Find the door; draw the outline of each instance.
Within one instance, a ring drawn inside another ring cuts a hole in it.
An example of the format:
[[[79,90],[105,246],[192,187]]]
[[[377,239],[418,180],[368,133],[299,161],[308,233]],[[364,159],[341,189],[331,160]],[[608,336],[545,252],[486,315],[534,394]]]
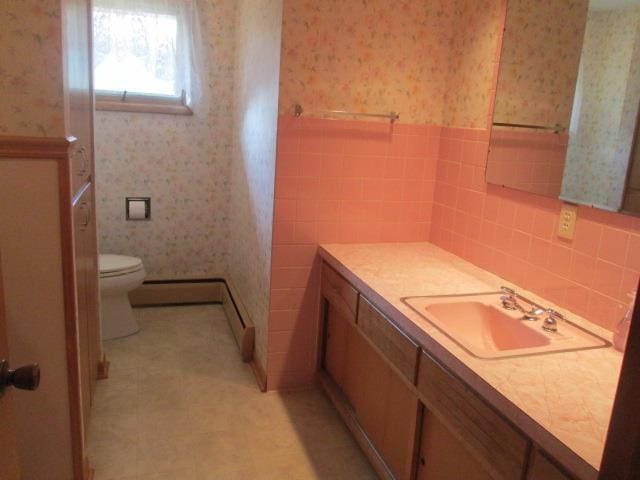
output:
[[[11,387],[27,390],[36,390],[39,384],[40,374],[38,365],[33,364],[25,366],[14,371],[10,369],[4,298],[4,292],[2,280],[1,261],[0,262],[0,480],[19,480],[20,476],[19,460],[16,443],[16,428],[12,405],[12,396]]]
[[[0,462],[0,480],[18,480],[19,476],[18,455],[17,457],[15,426],[12,408],[12,392],[8,388],[0,398],[0,452],[2,452],[2,462]],[[3,291],[2,282],[1,262],[0,264],[0,361],[9,359]]]

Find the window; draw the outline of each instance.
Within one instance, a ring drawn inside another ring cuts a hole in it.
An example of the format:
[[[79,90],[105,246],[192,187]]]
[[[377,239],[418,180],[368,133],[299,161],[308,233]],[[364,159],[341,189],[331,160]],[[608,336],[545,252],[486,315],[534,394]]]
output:
[[[195,76],[193,38],[193,21],[190,0],[95,0],[93,12],[94,50],[94,79],[97,109],[184,114],[189,114]]]

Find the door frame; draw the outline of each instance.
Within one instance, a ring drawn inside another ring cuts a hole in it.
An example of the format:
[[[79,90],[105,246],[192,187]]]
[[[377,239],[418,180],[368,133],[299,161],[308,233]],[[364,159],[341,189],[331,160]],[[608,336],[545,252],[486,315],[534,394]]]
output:
[[[16,430],[14,413],[12,407],[13,403],[11,388],[0,397],[0,418],[2,427],[0,429],[0,444],[3,454],[2,463],[0,466],[0,474],[3,479],[14,480],[19,480],[20,476],[20,469],[16,441]],[[6,318],[2,272],[1,251],[0,253],[0,360],[10,361],[10,353],[8,349],[8,341],[6,329]]]

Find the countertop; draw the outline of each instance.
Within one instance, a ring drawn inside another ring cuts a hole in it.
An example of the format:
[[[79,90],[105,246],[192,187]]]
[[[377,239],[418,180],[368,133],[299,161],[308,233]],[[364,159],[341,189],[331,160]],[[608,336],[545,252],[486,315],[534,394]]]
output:
[[[503,285],[512,287],[527,298],[560,311],[574,322],[609,340],[613,337],[610,332],[518,286],[504,280],[430,243],[320,245],[319,255],[342,275],[402,329],[416,340],[437,359],[468,384],[545,450],[581,478],[595,479],[600,465],[623,355],[612,348],[556,353],[525,357],[487,360],[473,357],[401,301],[402,297],[478,293],[496,291]]]

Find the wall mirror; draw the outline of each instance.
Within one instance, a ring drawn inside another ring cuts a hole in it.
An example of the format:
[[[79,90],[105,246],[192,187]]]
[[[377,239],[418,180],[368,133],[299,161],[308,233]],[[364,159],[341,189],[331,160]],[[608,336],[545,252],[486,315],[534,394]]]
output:
[[[487,182],[608,210],[640,214],[640,141],[636,143],[640,100],[640,0],[508,0],[506,24],[501,56],[486,178]]]

